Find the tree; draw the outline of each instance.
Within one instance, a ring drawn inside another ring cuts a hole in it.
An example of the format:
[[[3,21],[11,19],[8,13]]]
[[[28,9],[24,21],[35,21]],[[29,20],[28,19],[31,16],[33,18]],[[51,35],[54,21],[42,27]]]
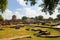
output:
[[[43,16],[39,15],[41,16],[36,16],[35,19],[38,20],[43,20]]]
[[[29,18],[32,19],[36,19],[33,17]]]
[[[8,2],[8,0],[0,0],[0,11],[3,13],[5,10],[7,6]]]
[[[28,17],[24,16],[22,17],[23,23],[27,23],[27,18]]]
[[[59,19],[57,18],[53,19],[57,21]]]
[[[1,14],[0,17],[0,21],[3,21],[3,18]]]
[[[22,20],[27,20],[27,18],[28,17],[24,16],[23,15]]]
[[[43,6],[42,12],[46,12],[45,13],[49,12],[50,15],[52,15],[54,11],[58,4],[59,4],[60,4],[59,1],[60,3],[60,0],[42,0],[43,2],[43,4],[39,5],[39,7]],[[26,3],[27,5],[28,1],[31,1],[30,2],[31,6],[35,5],[37,3],[36,0],[25,0],[23,1],[27,1]]]
[[[38,17],[36,15],[35,20],[38,20]]]
[[[53,20],[53,18],[51,17],[49,17],[48,20]]]
[[[60,20],[60,14],[57,15],[57,20]]]

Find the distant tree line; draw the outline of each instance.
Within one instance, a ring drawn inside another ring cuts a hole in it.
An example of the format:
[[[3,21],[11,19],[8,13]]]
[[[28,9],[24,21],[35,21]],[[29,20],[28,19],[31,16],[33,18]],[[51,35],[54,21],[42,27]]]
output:
[[[24,16],[20,19],[24,21],[25,21],[29,18],[29,19],[40,20],[52,20],[50,21],[54,20],[58,20],[59,22],[60,18],[60,14],[59,13],[55,19],[51,18],[53,17],[46,18],[48,19],[45,18],[41,15],[33,17],[28,18],[30,17]],[[3,21],[4,19],[2,15],[0,15],[0,21]]]
[[[59,13],[55,19],[51,18],[53,17],[46,18],[48,19],[45,18],[41,15],[33,17],[29,18],[31,19],[38,20],[52,20],[50,21],[55,20],[59,21],[60,19],[60,15]],[[28,19],[28,17],[24,16],[23,15],[22,20],[24,20],[24,21]]]

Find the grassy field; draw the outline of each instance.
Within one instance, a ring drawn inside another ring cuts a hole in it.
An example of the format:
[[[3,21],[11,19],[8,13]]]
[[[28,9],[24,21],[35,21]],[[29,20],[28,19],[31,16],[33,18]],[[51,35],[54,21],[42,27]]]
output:
[[[2,30],[0,30],[0,38],[7,38],[17,36],[27,35],[26,31],[22,28],[18,29],[10,28],[5,28]]]
[[[39,32],[37,31],[38,32],[33,31],[29,30],[31,31],[27,31],[28,34],[32,36],[32,38],[24,38],[21,39],[19,38],[13,40],[60,40],[60,38],[44,38],[35,36],[32,34]],[[60,32],[57,31],[53,29],[49,28],[40,28],[43,30],[49,30],[51,33],[51,35],[56,35],[60,34]]]
[[[19,38],[17,39],[13,39],[16,40],[60,40],[60,38],[42,38],[38,37],[34,37],[32,38],[24,38],[20,39]]]
[[[8,38],[18,36],[27,35],[31,35],[32,38],[23,38],[22,39],[18,38],[13,40],[60,40],[60,38],[43,38],[32,35],[39,32],[38,31],[34,31],[30,30],[32,29],[32,27],[26,26],[24,27],[19,28],[21,29],[10,28],[4,27],[3,29],[5,30],[0,30],[0,39],[3,38]],[[39,28],[41,27],[38,28],[36,29],[47,30],[51,32],[51,35],[59,35],[60,33],[59,31],[49,28]],[[27,28],[29,28],[29,30],[24,30]]]

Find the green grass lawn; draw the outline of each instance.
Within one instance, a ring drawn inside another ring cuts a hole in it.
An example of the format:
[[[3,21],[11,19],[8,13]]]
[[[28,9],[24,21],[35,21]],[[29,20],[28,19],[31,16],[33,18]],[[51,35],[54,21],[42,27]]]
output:
[[[8,38],[18,36],[27,35],[31,35],[32,38],[24,38],[20,39],[20,38],[14,40],[60,40],[60,38],[43,38],[32,35],[36,33],[39,31],[33,31],[32,32],[31,27],[27,26],[24,27],[23,27],[19,29],[10,28],[4,27],[4,30],[0,30],[0,39],[3,38]],[[59,31],[49,28],[38,28],[42,30],[47,30],[51,32],[51,35],[59,35],[60,33]],[[24,29],[29,28],[29,31]]]
[[[16,40],[60,40],[60,38],[42,38],[38,37],[34,37],[32,38],[24,38],[20,39],[19,38],[17,39],[13,39]]]
[[[17,36],[27,35],[26,31],[22,28],[18,29],[10,28],[4,28],[4,30],[0,30],[0,38],[5,38]]]
[[[60,38],[44,38],[35,36],[32,34],[39,32],[37,31],[38,32],[33,31],[29,30],[31,31],[27,31],[28,34],[32,36],[32,38],[24,38],[21,39],[19,38],[13,40],[60,40]],[[47,29],[48,30],[53,32],[51,33],[52,35],[55,34],[56,36],[56,34],[60,34],[60,32],[57,31],[53,29],[47,28],[43,30],[45,30]],[[56,32],[57,32],[58,33],[56,33]]]
[[[38,33],[33,31],[29,30],[31,31],[27,31],[28,34],[32,36],[32,38],[24,38],[21,39],[19,38],[13,40],[60,40],[60,36],[59,38],[46,38],[38,37],[33,35],[34,33]],[[55,35],[60,33],[60,32],[57,31],[52,29],[46,29],[53,32],[50,34],[54,35],[53,34]],[[56,34],[56,32],[57,32],[57,33]]]

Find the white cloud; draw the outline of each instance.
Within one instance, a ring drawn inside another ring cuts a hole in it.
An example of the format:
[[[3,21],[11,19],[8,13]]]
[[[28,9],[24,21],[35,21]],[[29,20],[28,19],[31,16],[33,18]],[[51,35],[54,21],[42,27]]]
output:
[[[17,11],[14,12],[8,9],[6,9],[4,13],[1,15],[5,18],[3,19],[11,19],[12,17],[12,15],[16,15],[18,20],[19,19],[23,16],[32,17],[34,17],[40,15],[41,15],[45,18],[47,18],[51,17],[56,18],[57,14],[59,14],[56,8],[55,12],[56,11],[53,15],[50,16],[48,13],[47,15],[43,12],[41,12],[41,9],[43,8],[39,7],[36,9],[36,6],[34,11],[34,6],[32,10],[32,7],[28,8],[26,7],[25,9],[26,3],[25,5],[26,1],[22,0],[17,0],[17,1],[20,5],[24,6],[24,7],[20,9],[21,8],[15,10]],[[21,13],[24,12],[26,14]]]
[[[51,15],[51,17],[56,18],[57,15],[59,14],[57,9],[55,9],[55,11],[53,15]]]
[[[27,18],[28,17],[33,17],[41,15],[45,17],[43,18],[49,18],[50,16],[48,13],[47,15],[43,12],[41,12],[41,9],[43,8],[39,8],[36,10],[34,10],[30,8],[25,8]]]
[[[59,14],[57,9],[55,9],[55,12],[51,15],[50,16],[48,12],[46,15],[43,11],[42,13],[41,10],[43,8],[39,7],[38,10],[39,11],[41,12],[39,12],[40,14],[41,15],[45,18],[50,18],[48,17],[57,18],[55,17]]]
[[[20,10],[17,11],[13,14],[17,16],[17,19],[21,19],[22,15],[23,16],[19,11]]]
[[[50,16],[47,12],[47,14],[41,11],[43,9],[40,7],[36,10],[31,9],[33,8],[25,8],[26,14],[26,16],[31,17],[33,17],[41,15],[45,18],[50,18],[48,17],[56,18],[57,14],[59,14],[57,9],[55,9],[55,12],[51,15]]]
[[[26,6],[26,3],[25,5],[26,1],[22,0],[17,0],[18,3],[23,6]]]
[[[57,14],[59,14],[56,8],[55,12],[56,11],[53,15],[50,16],[49,14],[44,14],[46,13],[42,12],[41,11],[42,8],[37,8],[39,9],[35,10],[31,8],[23,8],[25,9],[22,9],[26,11],[21,11],[23,10],[19,8],[18,10],[17,8],[15,12],[14,12],[8,9],[6,9],[4,13],[1,15],[5,18],[3,19],[11,19],[13,15],[16,15],[17,19],[20,19],[22,16],[33,17],[40,15],[41,15],[45,18],[50,18],[48,17],[56,18]],[[26,14],[21,13],[24,12]]]
[[[37,16],[37,12],[34,10],[30,8],[25,8],[26,14],[26,16],[30,17],[34,17]]]
[[[12,10],[6,9],[4,13],[1,15],[5,18],[3,19],[8,19],[8,20],[12,19],[12,16],[15,15],[16,15],[17,19],[20,19],[23,15],[18,11],[20,10],[16,10],[15,12],[10,11]]]
[[[7,9],[6,9],[4,13],[1,15],[5,18],[3,19],[11,19],[13,14],[13,12],[11,10]]]
[[[39,15],[41,15],[45,18],[49,18],[50,16],[47,12],[47,14],[41,11],[42,9],[42,7],[38,7],[37,12],[38,10]]]

